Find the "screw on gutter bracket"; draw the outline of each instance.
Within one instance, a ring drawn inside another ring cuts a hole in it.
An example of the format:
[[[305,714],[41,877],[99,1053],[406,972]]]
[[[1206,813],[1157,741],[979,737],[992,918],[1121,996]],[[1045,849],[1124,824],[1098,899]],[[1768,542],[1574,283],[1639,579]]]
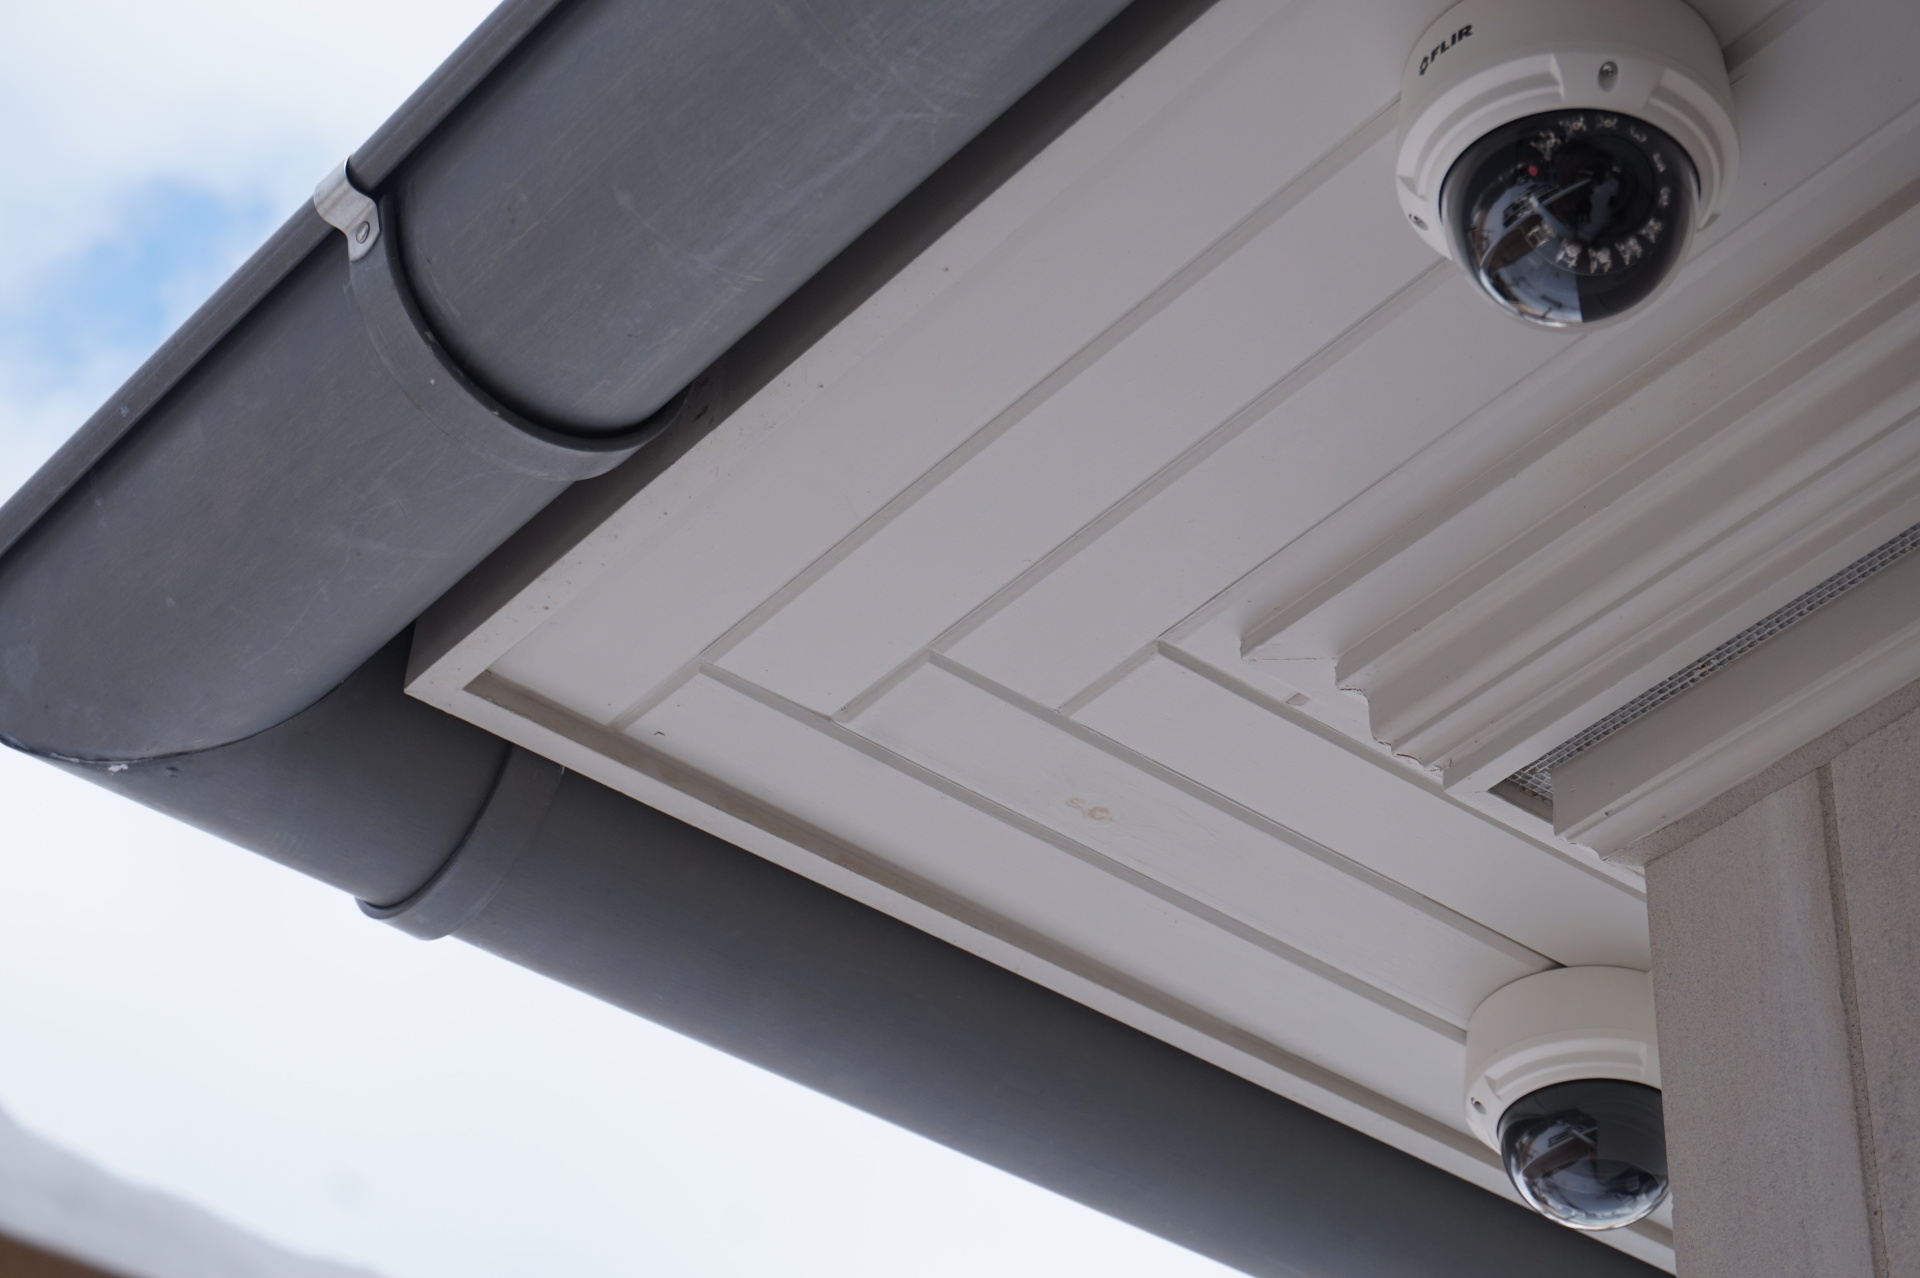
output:
[[[370,252],[381,234],[378,208],[374,200],[353,186],[347,171],[347,162],[343,162],[316,187],[313,200],[316,209],[325,221],[347,236],[349,261],[357,261]]]

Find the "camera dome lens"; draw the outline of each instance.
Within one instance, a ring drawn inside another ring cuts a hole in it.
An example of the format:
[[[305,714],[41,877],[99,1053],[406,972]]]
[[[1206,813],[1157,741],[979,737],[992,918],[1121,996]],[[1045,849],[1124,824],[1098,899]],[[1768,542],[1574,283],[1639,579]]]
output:
[[[1642,1219],[1658,1207],[1668,1191],[1668,1177],[1660,1091],[1642,1084],[1613,1080],[1588,1080],[1557,1085],[1534,1092],[1510,1105],[1500,1119],[1500,1145],[1510,1179],[1526,1201],[1542,1214],[1574,1228],[1595,1231],[1621,1227]]]
[[[1455,162],[1442,186],[1441,207],[1458,255],[1490,297],[1514,314],[1543,325],[1562,327],[1591,323],[1623,313],[1651,296],[1683,257],[1693,224],[1696,181],[1691,160],[1671,137],[1637,118],[1596,110],[1573,110],[1524,117],[1484,135]]]

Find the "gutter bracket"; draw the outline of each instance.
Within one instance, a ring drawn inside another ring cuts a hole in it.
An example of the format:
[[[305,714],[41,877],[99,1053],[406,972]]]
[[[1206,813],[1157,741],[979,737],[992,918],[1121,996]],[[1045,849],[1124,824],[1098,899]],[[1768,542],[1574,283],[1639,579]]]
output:
[[[349,261],[358,261],[368,254],[380,238],[381,222],[379,209],[374,200],[354,186],[348,172],[348,161],[344,161],[316,186],[313,198],[314,207],[325,221],[346,235]]]

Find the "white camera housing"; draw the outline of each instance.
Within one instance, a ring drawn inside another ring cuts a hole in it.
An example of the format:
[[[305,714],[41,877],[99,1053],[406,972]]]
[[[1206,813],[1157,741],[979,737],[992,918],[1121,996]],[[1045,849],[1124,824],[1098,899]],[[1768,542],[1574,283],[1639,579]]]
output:
[[[1492,1149],[1500,1150],[1500,1118],[1514,1102],[1541,1089],[1563,1083],[1610,1079],[1661,1088],[1651,977],[1647,973],[1615,967],[1570,967],[1542,972],[1507,985],[1488,997],[1470,1018],[1467,1036],[1467,1074],[1463,1101],[1469,1129]]]
[[[1463,0],[1430,26],[1413,50],[1403,76],[1396,186],[1408,224],[1441,255],[1459,260],[1441,210],[1442,185],[1461,154],[1493,129],[1529,116],[1565,109],[1605,110],[1641,119],[1668,134],[1689,155],[1697,176],[1696,226],[1705,227],[1721,212],[1738,163],[1731,92],[1720,45],[1705,21],[1682,0]]]

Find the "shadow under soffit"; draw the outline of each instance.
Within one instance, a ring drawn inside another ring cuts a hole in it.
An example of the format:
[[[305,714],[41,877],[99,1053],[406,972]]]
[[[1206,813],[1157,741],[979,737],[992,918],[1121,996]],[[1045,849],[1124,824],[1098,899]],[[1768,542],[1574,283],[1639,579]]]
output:
[[[302,210],[0,514],[0,732],[11,745],[350,892],[407,931],[466,940],[1252,1274],[1645,1274],[1650,1268],[1011,973],[518,749],[403,694],[409,622],[528,521],[593,521],[703,435],[1207,7],[1201,0],[1060,0],[1007,7],[997,23],[937,3],[844,5],[830,29],[816,10],[678,4],[532,0],[500,9],[351,164],[349,174],[381,197],[382,242],[356,260],[312,210]],[[891,126],[886,104],[903,91],[917,101],[911,132]],[[604,288],[551,290],[585,277]]]

